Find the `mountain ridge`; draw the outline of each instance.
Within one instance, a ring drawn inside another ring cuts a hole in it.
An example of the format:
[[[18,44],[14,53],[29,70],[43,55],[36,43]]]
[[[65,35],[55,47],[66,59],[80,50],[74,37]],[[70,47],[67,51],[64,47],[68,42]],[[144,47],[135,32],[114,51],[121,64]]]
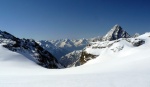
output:
[[[58,61],[51,53],[44,49],[32,39],[20,39],[16,37],[5,31],[0,31],[0,43],[3,44],[4,47],[12,51],[20,53],[25,56],[29,55],[27,56],[31,58],[28,58],[40,65],[47,68],[59,68],[63,67],[62,65],[58,63]]]
[[[6,32],[5,31],[0,33],[2,37],[7,39],[11,39],[14,43],[12,43],[5,45],[5,47],[13,51],[19,50],[18,49],[18,47],[20,47],[19,49],[29,51],[25,49],[34,50],[34,52],[29,52],[33,57],[37,57],[37,55],[38,53],[38,57],[39,56],[44,58],[40,58],[43,59],[48,57],[52,57],[45,60],[31,59],[36,62],[37,60],[38,62],[40,61],[45,63],[41,64],[41,65],[45,67],[50,67],[47,64],[52,61],[49,60],[52,60],[53,62],[53,64],[49,64],[54,68],[58,68],[57,64],[58,65],[60,66],[62,64],[65,66],[69,66],[69,67],[73,65],[73,67],[75,63],[78,59],[79,60],[80,55],[82,57],[83,52],[82,51],[83,50],[84,50],[85,47],[90,46],[90,43],[94,41],[99,41],[103,42],[106,41],[110,41],[117,40],[121,38],[128,38],[132,37],[117,24],[109,31],[108,31],[106,35],[102,37],[98,37],[89,39],[84,39],[72,40],[68,39],[54,40],[43,40],[35,42],[33,39],[21,39],[17,38],[14,36]],[[36,51],[40,49],[40,50],[44,50],[44,52],[42,51]],[[75,57],[79,57],[78,58],[72,59],[70,59]],[[96,58],[96,55],[88,55],[91,56],[95,56]],[[63,60],[67,61],[69,62],[63,63],[65,61]],[[78,50],[81,50],[81,51],[76,51]],[[2,34],[5,33],[5,35]],[[33,49],[34,47],[36,49]],[[71,63],[69,63],[70,60]],[[82,54],[80,53],[82,52]],[[86,54],[85,52],[84,54]],[[36,55],[34,55],[35,53]],[[59,64],[60,62],[61,64]],[[30,45],[32,46],[29,46]],[[33,45],[33,48],[32,47]],[[44,54],[45,53],[47,54]],[[72,58],[69,58],[70,57]],[[74,64],[71,64],[72,63]],[[45,64],[47,65],[44,65]]]
[[[130,35],[124,30],[123,29],[122,27],[117,24],[111,28],[110,31],[107,32],[106,35],[105,35],[101,37],[99,37],[101,36],[88,39],[83,39],[85,38],[81,39],[75,40],[65,39],[57,40],[41,41],[37,42],[44,48],[46,48],[49,52],[53,53],[53,55],[55,55],[61,63],[62,64],[67,67],[74,66],[76,63],[75,62],[80,59],[79,58],[80,57],[82,57],[80,52],[84,53],[82,54],[87,54],[82,52],[83,49],[84,50],[85,47],[89,46],[91,42],[93,42],[102,41],[100,42],[109,41],[116,40],[120,38],[129,38],[132,36]],[[50,48],[45,46],[49,44],[44,44],[45,42],[49,42],[47,43],[54,44],[52,45],[56,47],[54,48],[58,48],[53,50],[52,49],[48,49]],[[79,50],[81,50],[81,51],[77,52],[75,52]],[[53,52],[57,51],[57,53],[55,53]],[[78,53],[78,57],[77,55]],[[76,58],[77,56],[78,58]],[[78,63],[77,65],[79,65]],[[65,53],[62,53],[63,52]],[[59,55],[60,54],[62,55]],[[96,58],[96,55],[95,56]]]

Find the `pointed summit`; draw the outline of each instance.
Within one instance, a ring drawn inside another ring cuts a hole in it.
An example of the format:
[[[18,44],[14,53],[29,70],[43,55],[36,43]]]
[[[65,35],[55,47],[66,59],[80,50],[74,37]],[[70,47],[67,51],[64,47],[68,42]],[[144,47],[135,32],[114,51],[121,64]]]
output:
[[[113,31],[122,30],[121,26],[120,26],[117,24],[108,32]]]
[[[121,38],[127,38],[131,37],[127,32],[122,29],[122,27],[117,24],[103,37],[103,41],[108,41],[115,40]]]
[[[118,27],[120,25],[117,24],[113,27]]]

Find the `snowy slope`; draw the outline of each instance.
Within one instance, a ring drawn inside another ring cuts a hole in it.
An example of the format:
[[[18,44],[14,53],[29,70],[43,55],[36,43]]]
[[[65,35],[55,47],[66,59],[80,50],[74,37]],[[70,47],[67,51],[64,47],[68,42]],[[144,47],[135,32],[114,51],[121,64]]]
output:
[[[104,51],[100,50],[100,48],[94,49],[88,46],[88,50],[86,49],[87,52],[99,55],[99,56],[92,60],[88,61],[84,65],[76,67],[63,69],[50,69],[42,68],[31,61],[27,59],[26,59],[22,61],[22,59],[24,59],[22,55],[12,52],[0,46],[0,59],[0,87],[150,87],[150,54],[149,56],[150,51],[149,46],[150,48],[150,32],[135,38],[129,38],[129,40],[122,39],[118,39],[121,41],[114,42],[116,43],[111,42],[107,42],[109,45],[109,43],[113,43],[111,46],[104,48],[103,47]],[[100,42],[96,42],[91,45],[92,46],[101,46],[99,45],[107,46]],[[139,45],[135,44],[136,42],[137,44],[140,40],[145,41]],[[28,65],[30,66],[24,66],[24,64]],[[7,53],[7,55],[4,54]]]
[[[75,52],[78,50],[84,50],[82,49],[86,47],[85,46],[89,45],[90,42],[95,42],[102,41],[100,42],[105,41],[100,45],[104,44],[105,45],[109,44],[107,42],[114,40],[116,40],[120,38],[127,38],[131,37],[126,31],[121,28],[121,26],[117,25],[115,25],[105,36],[101,37],[100,36],[88,39],[71,40],[69,39],[55,40],[45,41],[47,40],[40,41],[38,42],[40,46],[41,46],[45,49],[47,50],[55,56],[59,61],[63,65],[67,67],[69,67],[73,65],[73,67],[75,63],[76,65],[76,62],[80,57],[84,57],[84,54],[87,54],[81,51],[79,52]],[[81,65],[82,63],[82,61],[86,61],[92,59],[89,57],[85,60],[81,60]],[[95,55],[86,55],[89,56],[94,56],[94,58],[97,57],[97,54],[93,54]],[[81,56],[81,52],[83,55]],[[137,36],[136,34],[135,36]],[[101,47],[103,47],[102,45]],[[82,59],[84,58],[80,58]]]
[[[100,42],[102,41],[92,42],[91,41],[90,46],[85,47],[87,48],[82,52],[82,55],[80,59],[81,63],[82,64],[83,64],[92,59],[93,59],[98,56],[104,58],[106,55],[106,57],[108,56],[112,56],[115,54],[123,56],[124,55],[130,51],[132,49],[137,49],[135,48],[139,47],[145,43],[145,40],[141,38],[137,37],[135,38],[121,38],[117,40],[110,41],[106,41]],[[138,50],[135,50],[132,52],[136,51]],[[113,55],[111,55],[112,53]],[[119,54],[120,53],[122,54]],[[89,56],[90,55],[92,56]]]
[[[36,64],[36,63],[24,56],[20,54],[9,50],[5,48],[4,48],[2,44],[0,44],[0,75],[5,75],[5,74],[9,75],[14,74],[12,75],[16,74],[15,75],[21,74],[25,74],[29,72],[24,72],[24,70],[38,68],[40,68],[40,66]]]
[[[7,32],[3,31],[0,31],[0,44],[3,44],[3,48],[4,47],[10,50],[21,54],[25,56],[36,63],[44,67],[49,68],[61,68],[63,67],[51,53],[44,49],[32,39],[20,39],[12,35]]]

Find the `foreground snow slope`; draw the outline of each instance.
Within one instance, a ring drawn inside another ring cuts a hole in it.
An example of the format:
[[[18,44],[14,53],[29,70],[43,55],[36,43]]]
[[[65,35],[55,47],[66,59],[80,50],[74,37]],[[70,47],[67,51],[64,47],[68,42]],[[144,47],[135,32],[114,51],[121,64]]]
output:
[[[138,37],[136,37],[143,40],[146,42],[142,45],[137,47],[134,47],[131,45],[122,40],[111,47],[104,50],[103,51],[99,50],[95,50],[96,52],[100,54],[97,58],[94,59],[89,61],[83,65],[82,66],[64,69],[46,69],[41,67],[37,65],[33,62],[21,55],[14,52],[12,52],[0,46],[0,87],[150,87],[150,54],[149,56],[150,51],[149,46],[150,48],[150,33],[145,34]],[[121,50],[113,52],[111,49],[115,49],[116,47],[124,45],[123,46],[125,47]],[[95,53],[94,50],[92,51],[87,52],[91,52]],[[99,44],[98,41],[97,44]]]
[[[14,51],[23,55],[35,62],[39,65],[40,65],[47,68],[61,68],[63,67],[58,61],[51,53],[44,49],[32,39],[22,39],[18,38],[11,34],[5,31],[1,31],[0,29],[0,44],[5,44],[2,46],[12,51]]]

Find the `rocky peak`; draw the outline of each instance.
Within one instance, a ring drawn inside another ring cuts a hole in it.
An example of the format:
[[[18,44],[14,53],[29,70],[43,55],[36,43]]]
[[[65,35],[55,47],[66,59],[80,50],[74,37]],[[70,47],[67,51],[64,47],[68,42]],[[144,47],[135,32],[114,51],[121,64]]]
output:
[[[117,24],[103,37],[103,41],[110,41],[115,40],[121,38],[127,38],[131,37],[127,32],[122,29],[122,27]]]

